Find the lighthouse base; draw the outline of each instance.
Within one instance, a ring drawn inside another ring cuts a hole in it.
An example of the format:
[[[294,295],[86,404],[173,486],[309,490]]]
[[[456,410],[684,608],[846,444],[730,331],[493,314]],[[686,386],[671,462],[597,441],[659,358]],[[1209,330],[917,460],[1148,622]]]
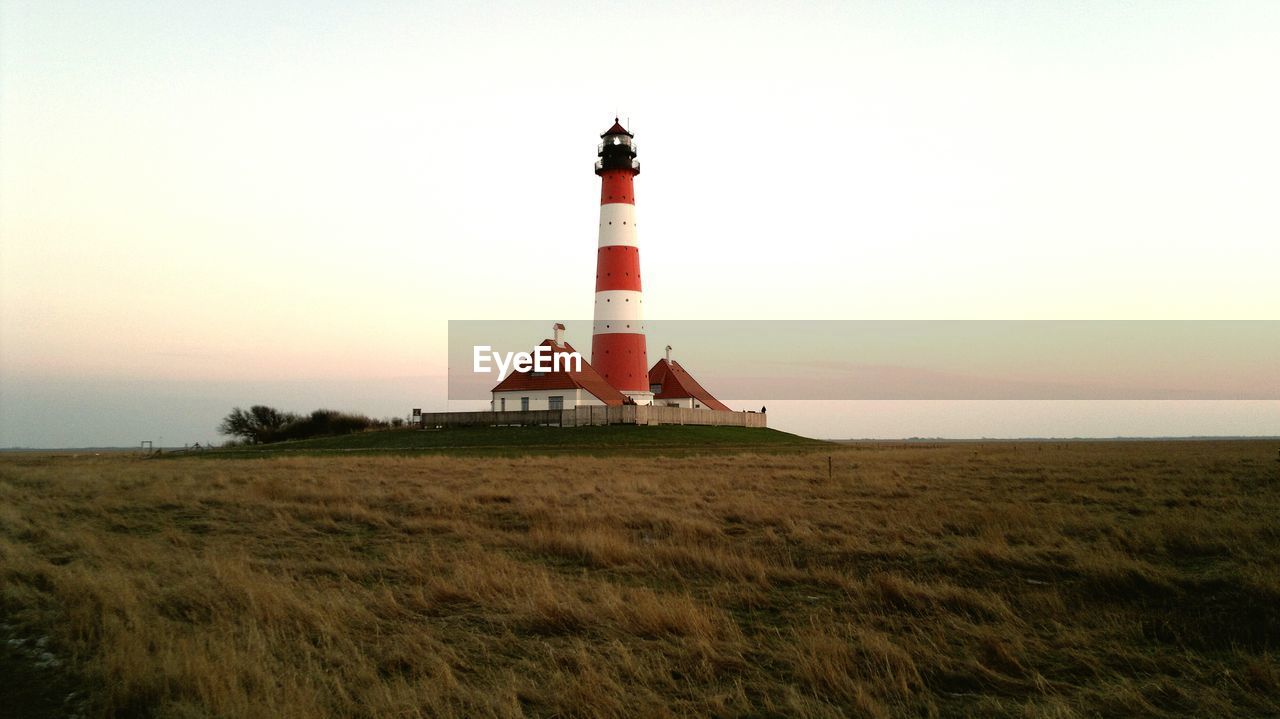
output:
[[[622,391],[622,393],[633,401],[637,405],[649,405],[653,404],[654,398],[654,393],[649,391],[640,392],[636,391]]]

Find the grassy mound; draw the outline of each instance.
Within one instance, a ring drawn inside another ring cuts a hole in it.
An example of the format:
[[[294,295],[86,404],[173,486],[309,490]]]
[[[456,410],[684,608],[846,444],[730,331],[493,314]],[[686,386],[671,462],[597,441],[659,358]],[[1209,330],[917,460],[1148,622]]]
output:
[[[609,454],[651,451],[667,454],[697,454],[727,450],[772,450],[822,447],[827,443],[771,429],[731,427],[663,425],[653,427],[641,426],[611,425],[596,427],[561,428],[553,427],[467,427],[427,430],[406,429],[364,432],[341,436],[222,449],[212,454],[238,457],[286,453],[371,452],[428,452],[519,455],[559,453]]]

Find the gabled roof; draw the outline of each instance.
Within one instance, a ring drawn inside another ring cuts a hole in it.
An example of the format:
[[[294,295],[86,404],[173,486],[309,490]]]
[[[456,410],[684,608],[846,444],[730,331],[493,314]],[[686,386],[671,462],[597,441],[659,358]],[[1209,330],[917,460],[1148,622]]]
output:
[[[604,133],[600,134],[602,138],[609,135],[624,134],[630,137],[635,136],[630,132],[622,127],[617,117],[615,117],[615,121],[612,127]]]
[[[583,389],[607,405],[614,406],[625,404],[626,397],[603,378],[584,358],[578,371],[557,371],[540,373],[537,377],[532,371],[520,372],[513,372],[497,384],[490,392],[498,392],[536,390]],[[566,342],[558,346],[553,339],[545,339],[539,346],[551,347],[551,363],[555,367],[555,356],[575,352],[574,348]],[[575,364],[561,359],[562,365],[571,367]]]
[[[651,386],[660,385],[660,391],[655,394],[655,400],[693,398],[709,409],[730,411],[728,407],[715,398],[704,388],[678,363],[664,358],[658,361],[649,371],[649,382]]]

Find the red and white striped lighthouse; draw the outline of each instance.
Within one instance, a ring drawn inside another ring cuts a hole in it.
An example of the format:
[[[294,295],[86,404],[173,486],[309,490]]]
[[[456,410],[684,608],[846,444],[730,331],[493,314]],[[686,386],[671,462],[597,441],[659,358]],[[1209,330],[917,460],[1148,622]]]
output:
[[[649,385],[634,197],[634,178],[640,171],[633,134],[616,122],[602,136],[594,172],[602,178],[601,204],[592,349],[590,364],[613,386],[638,404],[650,404],[654,398]]]

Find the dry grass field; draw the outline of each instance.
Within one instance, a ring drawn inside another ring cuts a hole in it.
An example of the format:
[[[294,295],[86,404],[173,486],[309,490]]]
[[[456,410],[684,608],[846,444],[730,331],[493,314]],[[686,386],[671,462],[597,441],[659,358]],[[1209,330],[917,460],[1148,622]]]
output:
[[[1272,716],[1280,714],[1280,476],[1276,442],[1188,442],[857,445],[802,452],[675,457],[556,457],[344,456],[148,461],[130,457],[0,456],[0,615],[13,647],[39,646],[52,660],[26,666],[35,652],[6,654],[13,696],[26,686],[79,689],[89,698],[74,704],[88,716],[224,717],[1005,716]],[[23,699],[33,714],[57,697]]]

